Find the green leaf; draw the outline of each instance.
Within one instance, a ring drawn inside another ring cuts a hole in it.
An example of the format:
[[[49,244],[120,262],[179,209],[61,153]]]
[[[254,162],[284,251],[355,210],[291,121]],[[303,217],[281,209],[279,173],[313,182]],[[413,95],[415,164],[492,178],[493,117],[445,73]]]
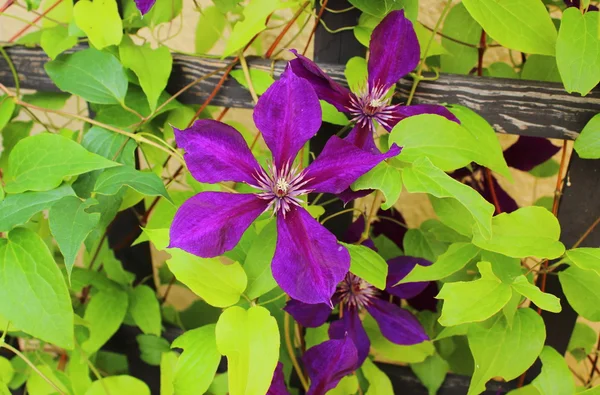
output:
[[[495,131],[487,121],[475,112],[463,106],[454,104],[448,108],[460,121],[463,128],[467,129],[477,141],[477,146],[480,151],[480,157],[474,160],[478,163],[512,180],[512,177],[507,164],[504,158],[502,149]]]
[[[367,62],[365,58],[359,56],[355,56],[348,60],[345,66],[344,74],[350,88],[354,92],[359,92],[364,89],[367,82],[368,73],[367,68]]]
[[[74,47],[77,43],[77,37],[69,35],[68,27],[62,25],[58,25],[54,27],[41,30],[42,31],[40,44],[45,53],[52,59],[54,59],[63,52]]]
[[[477,264],[482,278],[474,281],[464,282],[445,283],[436,298],[444,300],[441,317],[439,319],[439,323],[444,326],[452,326],[466,323],[483,321],[489,318],[502,309],[509,301],[512,295],[510,285],[504,283],[493,273],[490,262],[481,262]]]
[[[458,200],[451,198],[437,198],[429,194],[429,199],[437,216],[442,223],[453,229],[460,234],[472,239],[473,229],[475,222],[468,209]]]
[[[124,102],[128,81],[123,67],[113,55],[90,48],[67,55],[61,55],[44,65],[46,72],[59,89],[79,96],[89,102],[101,104],[118,104]],[[80,83],[85,80],[85,84]]]
[[[249,72],[251,81],[254,89],[257,94],[260,95],[264,94],[269,87],[274,83],[274,79],[268,72],[250,67]],[[247,89],[249,89],[249,85],[244,74],[243,70],[233,70],[230,74],[236,81]]]
[[[363,46],[368,47],[369,45],[371,35],[375,27],[381,22],[382,18],[375,17],[371,15],[366,13],[362,13],[359,18],[358,25],[354,27],[353,31],[356,38]]]
[[[132,376],[121,375],[119,376],[114,376],[106,377],[96,381],[94,381],[88,390],[84,395],[106,395],[107,391],[111,394],[126,394],[147,395],[151,394],[150,390],[144,382]]]
[[[87,236],[97,225],[100,219],[100,214],[96,213],[88,213],[86,209],[98,202],[93,199],[84,201],[74,196],[66,196],[55,203],[50,210],[49,215],[49,223],[50,229],[65,259],[65,264],[68,277],[70,278],[75,259],[81,247]]]
[[[120,166],[103,171],[97,179],[94,189],[95,193],[106,195],[113,195],[118,193],[123,186],[127,186],[142,194],[150,196],[162,196],[170,200],[170,198],[161,179],[154,173],[146,171],[141,171],[129,166]]]
[[[135,336],[140,350],[140,358],[146,363],[152,366],[159,366],[162,358],[162,354],[171,352],[169,342],[165,339],[155,335],[145,334]]]
[[[216,336],[217,348],[221,354],[227,356],[229,388],[231,395],[254,394],[261,394],[266,393],[270,385],[279,357],[280,338],[277,322],[263,306],[253,306],[248,310],[235,306],[229,308],[223,312],[216,326]]]
[[[579,268],[585,270],[592,270],[599,274],[600,274],[600,248],[590,248],[584,247],[582,248],[576,248],[573,250],[569,250],[565,253],[570,262]]]
[[[554,176],[558,173],[560,166],[558,162],[553,159],[549,159],[543,163],[534,167],[534,168],[529,171],[530,174],[538,178],[545,178]]]
[[[178,360],[178,354],[174,352],[165,352],[161,354],[160,369],[160,395],[174,395],[174,380],[175,368],[177,364]]]
[[[136,45],[129,37],[125,37],[119,47],[119,54],[122,64],[127,68],[132,70],[138,78],[143,91],[146,95],[151,111],[155,111],[159,97],[166,87],[172,68],[172,57],[168,48],[162,45],[155,49],[151,49],[150,44],[140,45]]]
[[[306,349],[309,349],[328,340],[329,340],[329,336],[328,331],[329,331],[330,323],[327,322],[322,325],[316,328],[306,328],[306,333],[304,338],[306,347]]]
[[[538,199],[534,202],[534,206],[537,206],[542,207],[548,210],[549,211],[551,211],[553,206],[554,201],[554,197],[550,196],[543,196]]]
[[[222,37],[223,31],[227,23],[224,13],[214,6],[202,8],[196,29],[195,38],[195,51],[199,54],[206,54],[217,42]]]
[[[533,309],[523,308],[518,310],[515,316],[513,325],[509,326],[503,316],[494,319],[490,327],[484,323],[471,325],[468,334],[469,345],[475,360],[475,369],[469,389],[468,395],[479,394],[485,390],[485,383],[492,378],[499,376],[508,381],[516,378],[529,368],[535,361],[542,350],[546,336],[544,323],[542,319]]]
[[[239,300],[247,285],[247,277],[241,265],[237,262],[227,265],[223,264],[218,258],[201,258],[179,249],[174,248],[166,250],[172,257],[166,262],[170,270],[178,279],[209,304],[216,307],[226,307],[236,304]],[[144,229],[152,242],[159,250],[165,249],[169,241],[169,229],[152,230]]]
[[[364,362],[361,368],[362,372],[366,379],[369,383],[369,387],[365,395],[389,395],[394,393],[391,381],[387,375],[381,370],[368,358]]]
[[[561,78],[558,70],[557,61],[554,56],[534,55],[529,55],[524,65],[521,74],[521,78],[525,80],[532,80],[552,82],[561,82]]]
[[[402,177],[405,188],[411,193],[428,193],[439,198],[454,198],[464,206],[469,212],[473,218],[476,224],[475,228],[481,234],[489,238],[492,233],[492,216],[494,212],[494,206],[481,197],[475,190],[453,179],[441,170],[433,165],[428,158],[424,157],[416,160],[411,167],[403,169]]]
[[[32,94],[23,95],[22,100],[27,103],[40,107],[47,109],[56,110],[60,110],[65,106],[67,101],[71,96],[69,93],[59,92],[36,92]]]
[[[83,319],[89,323],[90,335],[88,339],[82,343],[82,349],[88,354],[92,354],[99,350],[116,332],[124,320],[128,307],[128,297],[127,293],[114,287],[95,293],[88,304]]]
[[[556,45],[556,61],[566,92],[576,92],[585,95],[600,82],[600,38],[597,33],[598,29],[598,12],[588,12],[583,15],[579,9],[571,7],[564,11]]]
[[[402,190],[402,178],[400,170],[383,161],[368,172],[359,177],[351,186],[352,190],[365,190],[376,189],[381,191],[385,198],[385,202],[380,206],[384,211],[392,207],[398,199]]]
[[[532,381],[532,385],[536,387],[542,394],[574,394],[576,390],[574,378],[564,358],[555,350],[549,346],[545,346],[542,351],[539,357],[543,365],[540,374]]]
[[[411,364],[411,369],[419,379],[424,386],[428,389],[429,395],[435,395],[441,386],[449,370],[449,364],[437,353],[431,356],[430,356],[423,362],[416,364]]]
[[[380,256],[387,261],[388,260],[400,256],[404,255],[402,249],[394,242],[384,235],[380,234],[372,239],[377,249]]]
[[[42,26],[45,28],[55,26],[59,23],[63,23],[67,24],[72,20],[73,16],[73,0],[64,0],[57,5],[56,6],[55,1],[51,0],[45,0],[42,8],[47,18],[42,18]]]
[[[424,258],[432,262],[436,261],[440,255],[444,253],[447,249],[447,244],[439,241],[434,238],[433,235],[425,233],[422,229],[409,229],[404,237],[403,244],[405,255]]]
[[[155,293],[150,287],[143,285],[138,285],[129,295],[129,313],[138,327],[141,329],[144,334],[159,336],[161,335],[161,318],[160,307]]]
[[[588,325],[582,322],[576,322],[567,349],[579,363],[586,358],[594,349],[598,336],[595,330]]]
[[[442,55],[449,53],[435,38],[431,39],[433,32],[424,27],[419,21],[413,24],[421,50],[423,51],[431,41],[427,54],[426,53],[427,57]],[[425,55],[422,51],[421,58]]]
[[[74,196],[73,190],[68,184],[64,184],[59,187],[50,191],[38,192],[28,192],[17,194],[7,195],[4,200],[0,201],[0,232],[5,232],[10,230],[16,226],[24,224],[34,215],[39,212],[50,208],[57,201],[66,196]]]
[[[217,349],[215,329],[215,324],[212,324],[186,332],[175,340],[171,347],[184,349],[178,360],[175,369],[173,384],[175,394],[187,395],[204,394],[209,387],[213,379],[222,356]]]
[[[145,15],[143,19],[149,27],[154,27],[162,23],[168,22],[172,20],[180,14],[181,14],[183,6],[183,0],[156,0],[156,2],[149,12]]]
[[[5,176],[5,189],[7,193],[20,193],[28,190],[41,191],[46,191],[57,187],[65,177],[73,176],[98,169],[117,166],[117,163],[90,152],[74,141],[57,134],[42,133],[26,138],[18,142],[13,149],[9,158]]]
[[[447,37],[442,37],[442,45],[450,54],[440,56],[441,70],[448,73],[467,74],[477,64],[478,56],[478,51],[476,47],[479,43],[482,30],[479,24],[471,16],[465,7],[463,3],[457,3],[450,11],[444,22],[442,32]],[[470,44],[474,47],[464,45],[451,40],[450,38],[466,43]]]
[[[2,133],[2,140],[3,150],[0,156],[0,168],[6,169],[10,152],[18,142],[28,136],[33,126],[33,121],[27,122],[15,121],[10,123],[0,130]]]
[[[12,379],[15,372],[13,367],[9,360],[5,358],[0,356],[0,384],[4,384],[8,385]]]
[[[0,132],[6,126],[12,117],[14,111],[16,106],[14,100],[10,97],[4,95],[0,97]]]
[[[394,10],[405,9],[407,16],[410,20],[416,20],[418,11],[418,0],[348,0],[352,5],[364,12],[376,17],[381,18],[385,17],[389,12]]]
[[[363,321],[363,325],[371,343],[371,351],[378,361],[385,362],[389,362],[418,363],[423,361],[429,356],[435,354],[435,347],[431,341],[425,341],[416,345],[406,346],[398,345],[390,341],[382,335],[377,323],[370,315],[367,315]]]
[[[75,22],[79,28],[85,32],[93,46],[100,49],[113,45],[119,45],[123,37],[123,25],[120,16],[116,0],[80,0],[75,5],[73,10]]]
[[[0,382],[0,395],[12,395],[12,393],[9,389],[6,384]]]
[[[501,168],[498,164],[502,164],[502,153],[495,134],[490,135],[490,130],[485,127],[486,122],[482,119],[476,119],[472,113],[471,117],[470,128],[466,128],[457,123],[435,114],[425,114],[409,117],[402,120],[393,128],[389,138],[389,144],[395,143],[403,148],[397,159],[401,161],[412,163],[424,157],[429,158],[433,164],[443,170],[448,171],[454,170],[464,166],[474,161],[484,166]],[[496,139],[496,146],[491,146],[492,138]],[[467,111],[461,111],[466,115]]]
[[[32,395],[53,395],[57,393],[53,386],[52,386],[40,375],[36,373],[31,373],[28,378],[26,385],[27,392]],[[67,388],[68,382],[68,377],[62,372],[51,368],[48,364],[42,365],[40,363],[37,367],[41,374],[56,385],[65,394],[69,393],[69,389]]]
[[[465,242],[469,241],[469,238],[460,234],[438,220],[434,218],[423,221],[421,224],[420,229],[424,232],[426,236],[431,236],[437,240],[444,243],[448,243]]]
[[[486,240],[479,232],[474,232],[473,243],[483,249],[499,253],[516,258],[535,257],[552,259],[561,256],[565,250],[564,245],[558,241],[560,236],[560,225],[555,216],[545,208],[531,206],[521,208],[509,214],[503,213],[494,217],[492,221],[492,237]]]
[[[356,375],[349,375],[342,378],[338,383],[336,387],[326,392],[326,395],[353,395],[357,393],[359,385],[358,379]]]
[[[66,349],[72,349],[74,345],[73,322],[73,313],[70,296],[63,277],[44,241],[33,231],[23,228],[16,228],[8,233],[7,239],[0,239],[0,298],[3,302],[0,306],[0,314],[21,330],[33,336]]]
[[[249,4],[244,7],[243,14],[243,20],[235,24],[227,42],[225,49],[223,53],[223,57],[231,55],[244,47],[254,36],[262,31],[266,28],[266,20],[269,15],[280,7],[281,4],[279,0],[251,0]]]
[[[462,2],[472,16],[492,38],[505,47],[522,52],[545,55],[554,55],[557,33],[554,25],[543,3],[538,0],[503,1],[491,0],[466,0]]]
[[[410,282],[431,281],[435,281],[440,280],[460,270],[470,262],[480,251],[477,247],[469,243],[457,243],[450,245],[447,251],[440,256],[432,265],[428,266],[417,265],[410,273],[399,282],[399,284]]]
[[[586,125],[575,141],[574,147],[580,157],[586,159],[600,159],[600,114],[596,114]]]
[[[498,78],[502,78],[519,79],[519,76],[512,66],[506,63],[502,62],[495,62],[488,66],[486,70],[488,75],[492,77]]]
[[[74,395],[84,394],[91,385],[92,381],[90,377],[90,370],[85,358],[79,348],[70,353],[69,358],[69,362],[65,371],[69,378]]]
[[[344,126],[348,125],[349,121],[345,114],[339,111],[332,105],[328,103],[321,99],[320,102],[322,112],[322,116],[323,122],[327,122],[335,125]]]
[[[597,289],[600,289],[600,274],[590,270],[583,270],[575,266],[571,266],[566,270],[559,272],[559,279],[564,293],[569,303],[578,314],[591,321],[596,322],[600,321],[600,294]]]
[[[523,275],[517,277],[511,285],[515,291],[529,299],[539,307],[544,310],[556,313],[561,311],[560,299],[551,294],[542,292],[538,287],[530,283],[528,279]]]
[[[277,225],[276,221],[272,221],[264,227],[249,249],[244,264],[244,270],[248,278],[248,285],[245,291],[249,299],[256,299],[278,286],[273,277],[271,270],[271,262],[273,258],[275,250],[277,237]]]
[[[388,266],[385,260],[375,251],[365,246],[341,243],[348,250],[351,259],[350,266],[350,272],[368,282],[381,290],[385,289],[388,270]]]

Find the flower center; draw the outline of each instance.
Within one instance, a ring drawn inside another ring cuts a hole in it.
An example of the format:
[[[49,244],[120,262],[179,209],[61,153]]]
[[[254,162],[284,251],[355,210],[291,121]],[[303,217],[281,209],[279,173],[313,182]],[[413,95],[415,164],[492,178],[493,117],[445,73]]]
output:
[[[385,127],[389,127],[389,121],[393,119],[393,109],[397,106],[386,104],[389,102],[385,97],[387,90],[381,85],[377,85],[372,89],[368,89],[364,92],[357,95],[351,94],[350,102],[348,109],[353,116],[352,120],[362,127],[368,127],[370,122],[374,119]]]
[[[310,193],[312,191],[303,187],[312,179],[305,179],[305,172],[299,169],[299,166],[292,167],[290,161],[278,169],[272,162],[268,166],[266,171],[262,169],[253,176],[258,184],[252,186],[262,191],[257,194],[258,197],[269,201],[269,208],[273,210],[274,215],[280,214],[284,216],[294,206],[301,206],[302,202],[300,196]]]
[[[359,310],[369,304],[371,300],[377,296],[378,290],[366,281],[350,273],[348,273],[343,281],[338,286],[337,293],[340,299],[340,302],[347,306],[347,308]]]

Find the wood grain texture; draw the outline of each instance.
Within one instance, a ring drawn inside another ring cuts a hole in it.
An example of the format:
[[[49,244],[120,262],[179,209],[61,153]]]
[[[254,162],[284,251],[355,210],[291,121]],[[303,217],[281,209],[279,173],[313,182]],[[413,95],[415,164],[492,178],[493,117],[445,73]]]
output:
[[[443,74],[437,80],[420,82],[415,97],[414,103],[436,103],[461,104],[479,113],[500,133],[504,133],[564,139],[574,139],[589,120],[600,111],[600,89],[596,88],[586,97],[566,93],[562,85],[555,83]],[[17,69],[22,87],[46,91],[57,91],[56,87],[45,73],[43,65],[49,60],[41,49],[10,46],[7,50]],[[194,80],[226,65],[228,60],[211,59],[175,54],[172,74],[167,90],[173,93]],[[230,78],[213,101],[212,105],[242,108],[252,108],[252,101],[248,91]],[[179,98],[183,103],[200,103],[206,98],[222,74],[217,74],[195,85]],[[273,73],[276,78],[284,70],[286,62],[250,58],[250,66]],[[322,68],[336,81],[344,84],[343,65],[321,64]],[[8,86],[14,85],[13,78],[5,61],[0,59],[0,82]],[[406,98],[412,84],[411,79],[402,79],[398,85],[398,97]]]

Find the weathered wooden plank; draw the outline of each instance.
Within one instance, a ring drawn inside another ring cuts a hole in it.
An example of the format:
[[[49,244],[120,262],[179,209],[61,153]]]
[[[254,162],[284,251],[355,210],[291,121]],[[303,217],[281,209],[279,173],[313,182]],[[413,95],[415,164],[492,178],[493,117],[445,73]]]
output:
[[[416,93],[415,103],[439,103],[460,104],[475,110],[490,122],[498,132],[514,134],[565,139],[574,139],[590,118],[600,112],[600,89],[596,89],[585,97],[567,94],[561,84],[508,79],[442,74],[436,81],[422,81]],[[22,87],[50,91],[57,90],[42,68],[49,58],[38,48],[10,47],[8,51],[18,71]],[[174,93],[193,80],[226,65],[228,60],[210,59],[174,54],[174,69],[168,88],[169,92]],[[230,79],[213,101],[213,105],[248,108],[253,106],[249,93],[235,81]],[[206,98],[221,76],[217,74],[197,84],[179,98],[186,103],[200,103]],[[250,59],[251,66],[274,73],[276,77],[285,69],[285,61],[273,61],[262,59]],[[323,69],[329,73],[334,80],[344,83],[343,65],[322,64]],[[8,86],[13,85],[12,75],[5,62],[0,60],[0,82]],[[399,96],[406,97],[412,83],[410,79],[402,79],[398,85]]]

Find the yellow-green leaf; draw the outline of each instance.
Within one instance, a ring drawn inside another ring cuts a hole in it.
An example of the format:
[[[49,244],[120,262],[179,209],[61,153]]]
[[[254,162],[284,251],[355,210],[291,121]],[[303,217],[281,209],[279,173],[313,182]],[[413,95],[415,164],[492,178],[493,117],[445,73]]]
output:
[[[227,356],[228,362],[229,390],[231,395],[261,395],[266,393],[270,385],[279,357],[280,337],[277,322],[270,314],[268,310],[260,306],[254,306],[248,310],[235,306],[229,308],[223,312],[216,325],[216,337],[217,347],[220,353]]]
[[[93,46],[99,49],[112,45],[119,45],[123,36],[123,26],[116,0],[80,0],[75,5],[73,10],[75,22],[79,28],[85,32]]]

